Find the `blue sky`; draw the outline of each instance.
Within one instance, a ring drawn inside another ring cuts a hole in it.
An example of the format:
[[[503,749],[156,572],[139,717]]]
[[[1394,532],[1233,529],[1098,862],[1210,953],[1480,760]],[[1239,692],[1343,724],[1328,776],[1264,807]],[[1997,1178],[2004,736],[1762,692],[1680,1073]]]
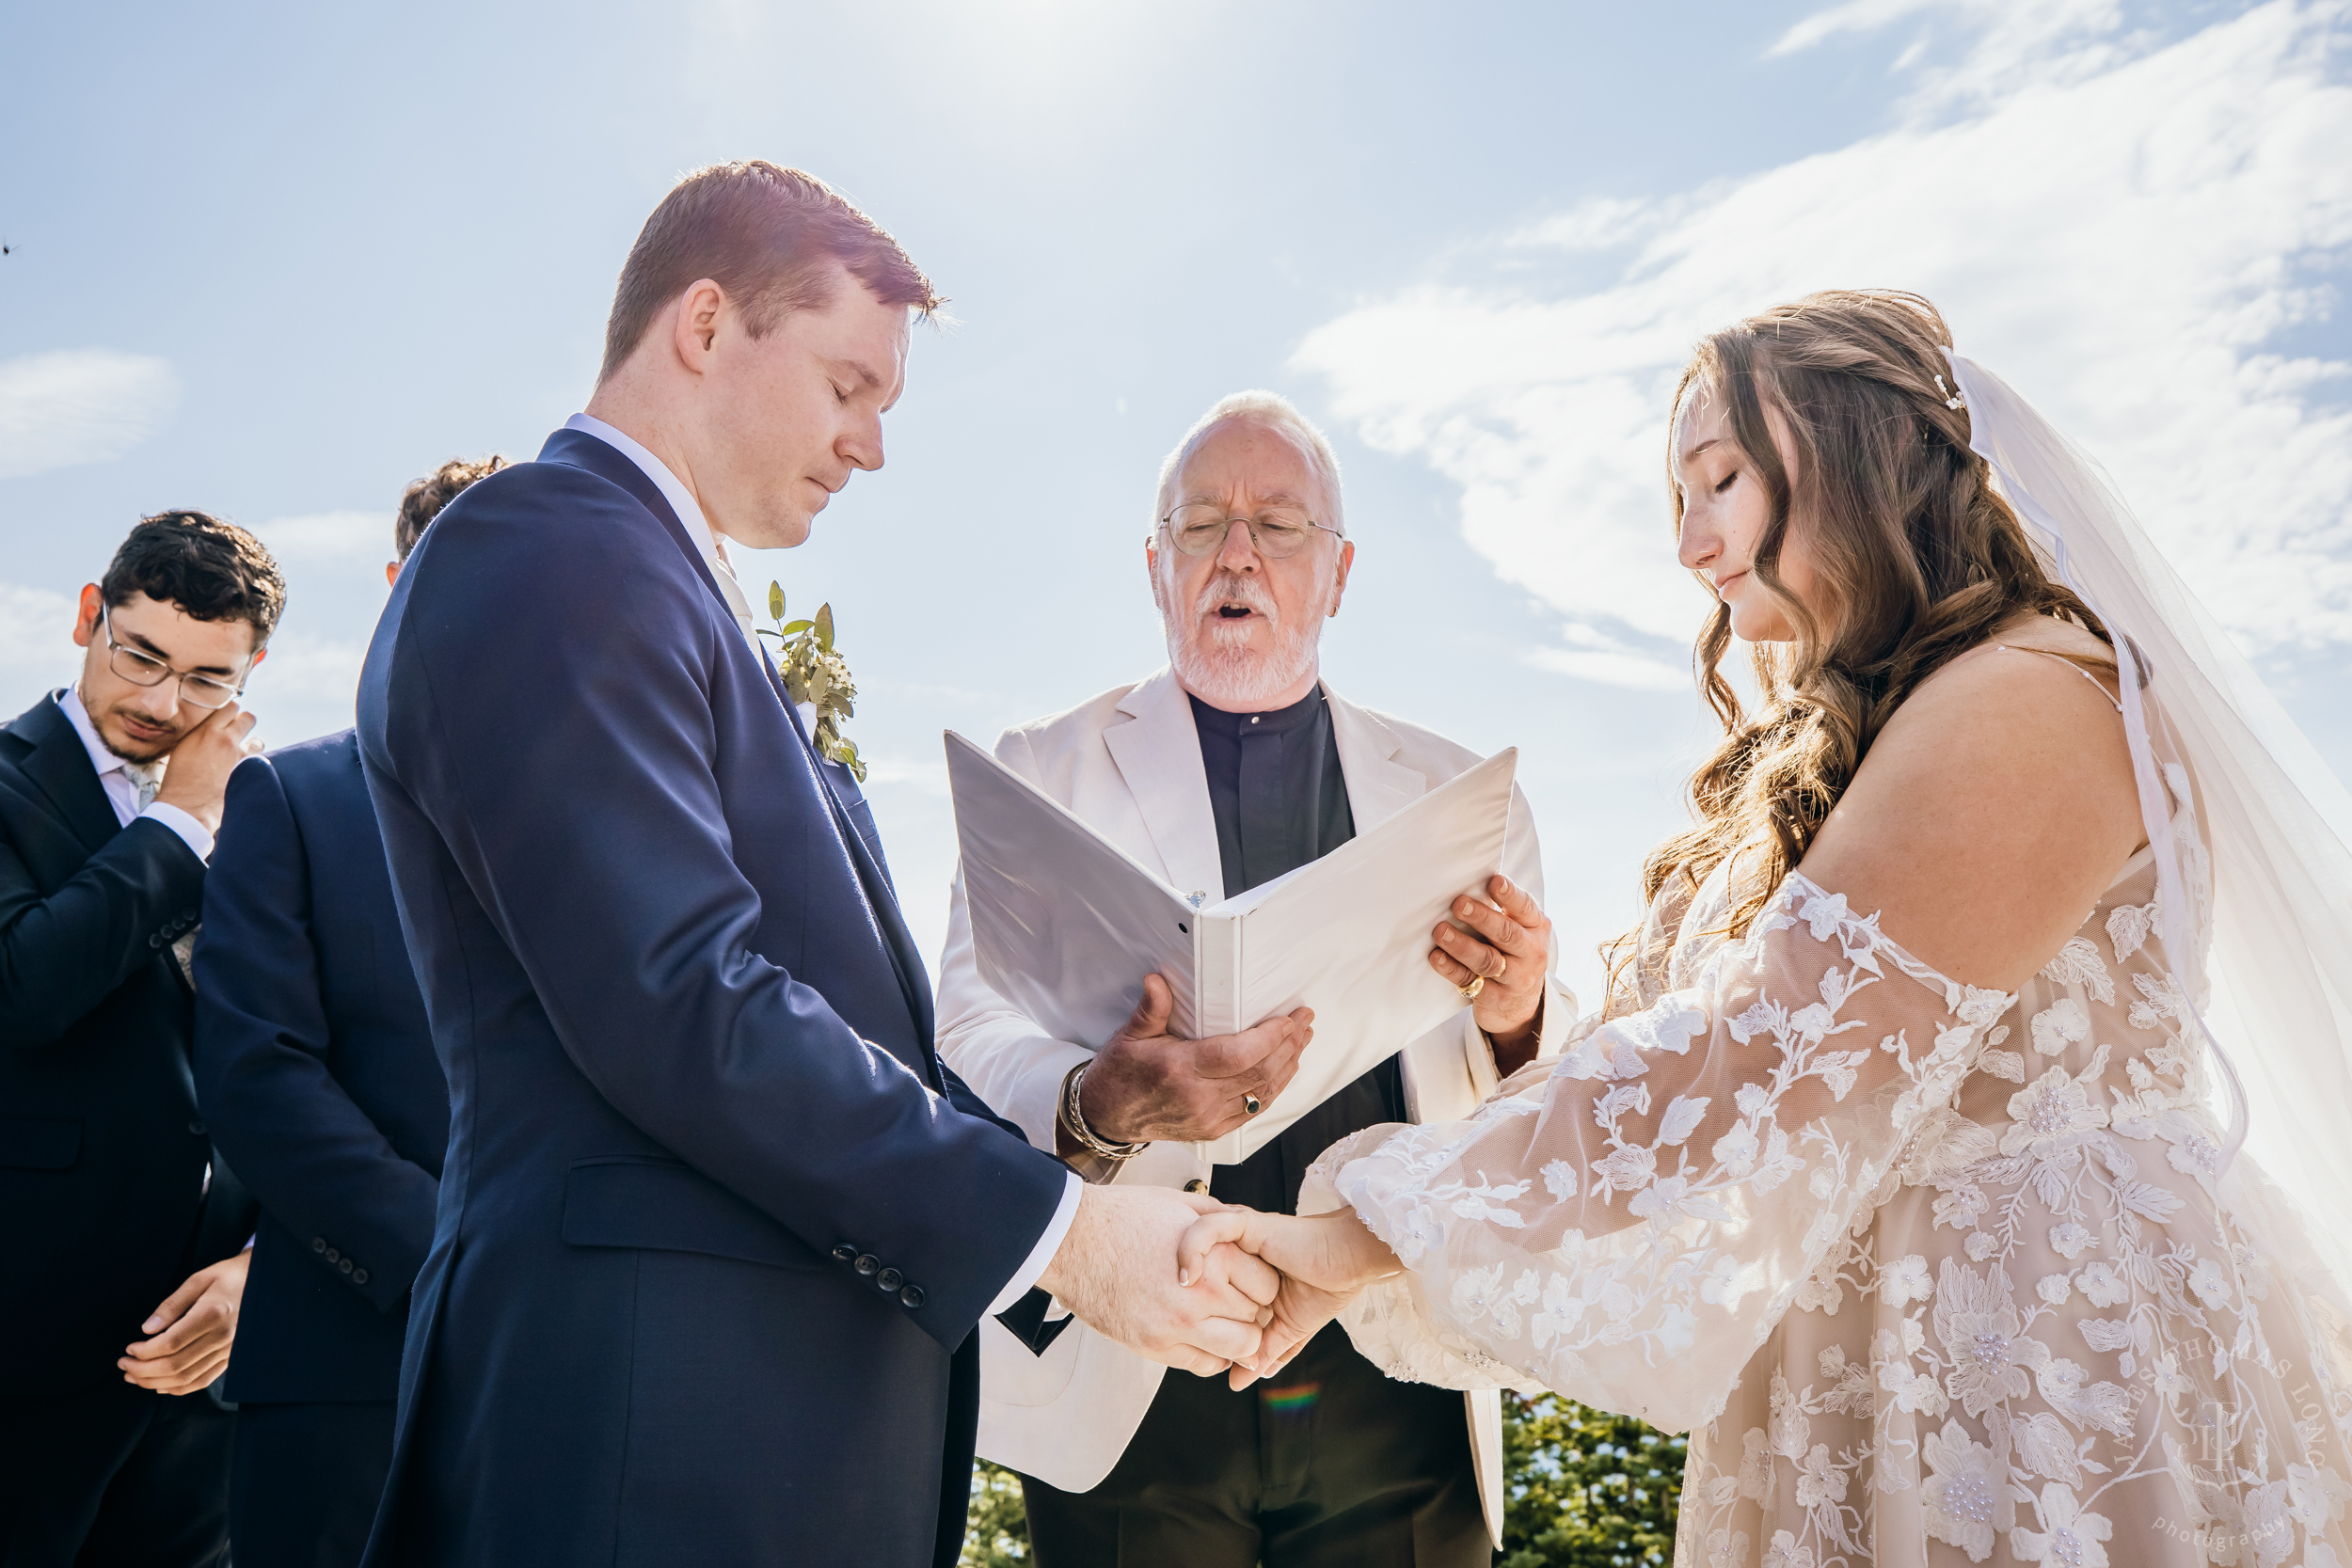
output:
[[[294,600],[250,703],[278,743],[346,724],[401,485],[452,454],[528,453],[587,396],[616,267],[643,217],[679,171],[719,158],[760,155],[821,172],[894,230],[953,298],[956,327],[920,335],[883,472],[858,477],[803,549],[748,557],[745,578],[834,608],[860,686],[858,738],[912,922],[935,952],[953,850],[938,732],[994,733],[1151,671],[1163,657],[1139,550],[1155,465],[1201,407],[1229,389],[1276,387],[1328,426],[1342,454],[1359,562],[1325,668],[1345,693],[1488,749],[1519,746],[1573,977],[1590,987],[1593,944],[1631,918],[1641,852],[1680,820],[1679,785],[1707,734],[1679,668],[1704,603],[1671,565],[1658,470],[1665,386],[1696,332],[1810,287],[1880,283],[1929,292],[1962,340],[2100,454],[2341,776],[2352,775],[2352,712],[2339,680],[2352,639],[2352,339],[2340,298],[2352,235],[2352,20],[2343,3],[2130,5],[2101,0],[1858,0],[1840,6],[1004,4],[72,8],[0,10],[0,701],[21,707],[72,668],[68,605],[139,514],[194,504],[249,525],[281,555]]]

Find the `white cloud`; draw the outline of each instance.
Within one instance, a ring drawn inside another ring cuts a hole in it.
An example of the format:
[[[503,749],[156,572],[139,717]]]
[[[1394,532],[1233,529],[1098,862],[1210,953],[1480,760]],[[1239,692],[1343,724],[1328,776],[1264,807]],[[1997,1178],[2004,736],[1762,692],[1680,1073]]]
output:
[[[2152,47],[2152,35],[2125,27],[2122,8],[2114,0],[1849,0],[1798,21],[1767,53],[1767,58],[1800,54],[1845,35],[1870,33],[1915,17],[1919,35],[1894,65],[1899,72],[1927,60],[1904,108],[1916,120],[1957,106],[1981,106],[2036,85],[2079,82]],[[1970,33],[1969,44],[1947,62],[1933,61],[1935,44],[1955,28]]]
[[[1675,664],[1587,626],[1570,622],[1561,628],[1565,647],[1531,648],[1523,657],[1529,664],[1599,684],[1661,690],[1687,691],[1693,679],[1688,664]]]
[[[379,567],[393,555],[393,514],[358,511],[338,511],[276,519],[257,526],[253,531],[281,563],[365,564]]]
[[[1900,20],[1935,8],[1940,0],[1851,0],[1809,15],[1793,25],[1767,52],[1768,58],[1805,51],[1841,34],[1874,31]]]
[[[1623,253],[1615,281],[1586,291],[1426,284],[1354,309],[1308,336],[1295,364],[1328,379],[1335,411],[1376,447],[1420,456],[1463,486],[1463,534],[1497,569],[1618,649],[1576,640],[1534,660],[1585,678],[1647,686],[1659,662],[1679,663],[1706,602],[1669,555],[1662,420],[1673,381],[1697,334],[1822,286],[1893,286],[1928,293],[1951,320],[1961,348],[2001,373],[2107,463],[2153,531],[2222,619],[2253,648],[2352,643],[2352,367],[2294,349],[2298,333],[2329,317],[2352,232],[2352,91],[2334,78],[2348,6],[2277,0],[2164,47],[2124,30],[2111,4],[2056,0],[2051,5],[1949,5],[1937,15],[1976,19],[1975,52],[1923,71],[1919,91],[1948,106],[2009,72],[1985,103],[1935,125],[1915,98],[1901,128],[1716,187],[1652,200],[1595,202],[1512,236],[1513,248],[1576,250],[1559,262],[1588,272],[1597,245]],[[1920,8],[1862,0],[1803,23],[1775,47],[1788,52]]]
[[[178,384],[170,365],[163,359],[100,349],[78,349],[25,355],[0,362],[0,479],[25,477],[56,468],[109,460],[130,450],[159,427],[177,403]]]
[[[949,797],[949,783],[944,760],[936,759],[925,760],[891,754],[868,754],[862,752],[861,756],[867,766],[866,785],[869,789],[885,785],[906,785],[925,795],[945,800]]]
[[[84,652],[70,640],[75,613],[75,599],[60,593],[0,582],[0,689],[10,694],[9,700],[30,704],[31,694],[72,683],[78,675]],[[0,722],[14,715],[0,712]]]
[[[317,703],[331,707],[352,705],[368,646],[368,638],[342,639],[283,631],[272,639],[266,659],[253,676],[251,689],[256,704],[265,701],[278,705]]]

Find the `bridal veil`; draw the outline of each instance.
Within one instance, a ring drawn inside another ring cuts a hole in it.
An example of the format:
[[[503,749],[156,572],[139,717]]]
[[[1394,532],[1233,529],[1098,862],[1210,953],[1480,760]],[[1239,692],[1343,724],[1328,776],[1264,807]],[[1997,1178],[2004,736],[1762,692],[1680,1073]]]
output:
[[[2223,1196],[2278,1267],[2296,1279],[2330,1329],[2340,1367],[2352,1352],[2352,801],[2238,650],[2149,540],[2101,467],[1998,377],[1966,356],[1947,353],[1978,451],[2058,574],[2115,633],[2123,710],[2147,832],[2158,869],[2159,936],[2167,964],[2196,1009],[2219,1074],[2225,1121]],[[2169,782],[2194,787],[2204,843],[2180,834],[2165,806]]]

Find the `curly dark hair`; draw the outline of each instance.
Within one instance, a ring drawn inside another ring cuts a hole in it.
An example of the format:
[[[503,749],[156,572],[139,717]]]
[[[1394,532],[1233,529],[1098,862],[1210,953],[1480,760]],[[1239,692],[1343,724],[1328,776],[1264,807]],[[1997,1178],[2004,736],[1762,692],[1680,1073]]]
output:
[[[1668,425],[1669,505],[1678,533],[1682,494],[1673,473],[1673,432],[1689,399],[1700,392],[1723,400],[1737,441],[1765,480],[1772,511],[1755,550],[1753,575],[1798,630],[1793,643],[1756,643],[1751,651],[1762,704],[1750,715],[1719,667],[1734,641],[1728,606],[1716,602],[1694,648],[1700,689],[1723,724],[1724,738],[1690,781],[1695,826],[1655,848],[1643,868],[1645,899],[1675,882],[1686,901],[1723,859],[1744,850],[1728,934],[1738,937],[1809,847],[1896,708],[1932,673],[2022,613],[2069,621],[2112,645],[2106,627],[2052,575],[1971,445],[1968,415],[1941,383],[1951,334],[1933,304],[1916,294],[1878,289],[1819,292],[1703,338],[1677,387]],[[1621,983],[1635,974],[1655,979],[1663,953],[1645,950],[1640,927],[1610,945],[1612,1008],[1639,990]],[[1814,565],[1818,610],[1788,593],[1778,567],[1787,539],[1800,530]],[[1798,462],[1793,482],[1772,435],[1767,409],[1780,415]]]
[[[119,548],[100,582],[101,596],[108,607],[121,606],[135,593],[177,607],[193,619],[210,622],[242,620],[252,626],[254,648],[264,646],[284,610],[286,589],[274,559],[259,540],[240,527],[199,511],[176,508],[142,518]]]
[[[495,454],[478,461],[452,458],[429,475],[413,482],[405,488],[395,520],[395,558],[405,563],[426,528],[449,502],[471,484],[510,465],[503,455]]]

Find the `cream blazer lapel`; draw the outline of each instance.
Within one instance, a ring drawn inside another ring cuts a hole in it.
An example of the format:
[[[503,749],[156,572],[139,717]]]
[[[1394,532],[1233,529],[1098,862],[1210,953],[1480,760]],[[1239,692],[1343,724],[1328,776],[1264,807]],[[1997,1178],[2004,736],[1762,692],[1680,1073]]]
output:
[[[1335,738],[1347,788],[1355,832],[1367,833],[1427,791],[1428,780],[1422,772],[1394,760],[1404,748],[1403,738],[1373,714],[1344,700],[1325,682],[1321,687],[1330,709]]]
[[[1197,730],[1187,697],[1170,671],[1165,670],[1137,686],[1117,707],[1127,721],[1105,727],[1102,737],[1142,817],[1168,881],[1199,907],[1223,899],[1222,864]]]

